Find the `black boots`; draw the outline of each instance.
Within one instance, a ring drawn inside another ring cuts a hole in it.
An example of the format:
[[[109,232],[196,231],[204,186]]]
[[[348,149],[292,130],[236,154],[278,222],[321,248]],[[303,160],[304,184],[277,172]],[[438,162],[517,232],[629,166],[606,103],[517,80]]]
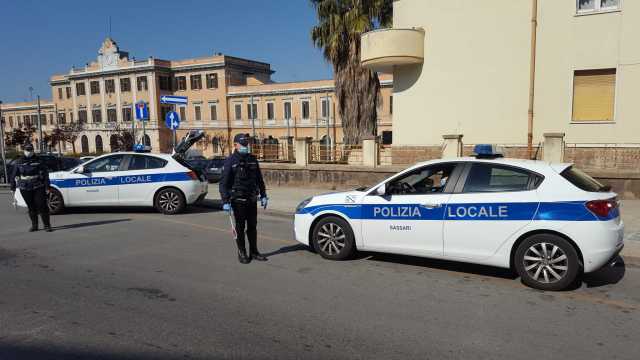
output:
[[[239,250],[238,253],[238,258],[240,263],[244,264],[248,264],[251,260],[252,259],[248,257],[246,253],[246,250]]]
[[[29,228],[29,232],[39,231],[38,224],[38,218],[37,214],[29,214],[30,219],[32,224],[30,230]]]
[[[263,255],[256,251],[255,252],[251,252],[250,257],[252,259],[258,261],[267,261],[267,258]]]

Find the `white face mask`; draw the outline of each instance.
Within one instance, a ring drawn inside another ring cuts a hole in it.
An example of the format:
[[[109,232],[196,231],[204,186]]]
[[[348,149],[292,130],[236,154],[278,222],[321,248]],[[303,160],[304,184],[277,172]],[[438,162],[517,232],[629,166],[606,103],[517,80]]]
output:
[[[31,151],[24,151],[24,153],[25,157],[29,157],[33,156],[34,153]]]
[[[241,146],[238,148],[238,152],[242,154],[248,154],[249,152],[249,148],[246,146]]]

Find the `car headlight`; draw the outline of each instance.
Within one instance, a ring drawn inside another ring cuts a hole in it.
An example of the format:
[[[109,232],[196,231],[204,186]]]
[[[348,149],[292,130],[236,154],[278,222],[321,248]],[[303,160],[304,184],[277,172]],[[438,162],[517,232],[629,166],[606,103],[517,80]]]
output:
[[[300,212],[303,209],[310,203],[313,198],[313,196],[302,201],[296,208],[296,213]]]

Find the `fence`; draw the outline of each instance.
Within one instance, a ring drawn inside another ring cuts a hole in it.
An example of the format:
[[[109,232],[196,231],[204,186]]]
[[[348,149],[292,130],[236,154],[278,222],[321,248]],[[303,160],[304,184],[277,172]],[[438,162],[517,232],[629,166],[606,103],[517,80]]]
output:
[[[362,144],[355,145],[338,143],[334,144],[328,144],[324,142],[313,142],[309,144],[309,162],[319,164],[325,163],[326,164],[338,164],[359,165],[363,165],[363,159]]]
[[[295,155],[294,144],[283,143],[271,144],[255,144],[251,146],[251,151],[259,160],[267,162],[272,162],[291,163],[295,162]]]
[[[640,167],[640,144],[635,143],[631,144],[610,144],[566,143],[565,148],[564,161],[570,163],[574,163],[580,168],[591,170],[591,169],[606,170],[638,170]]]

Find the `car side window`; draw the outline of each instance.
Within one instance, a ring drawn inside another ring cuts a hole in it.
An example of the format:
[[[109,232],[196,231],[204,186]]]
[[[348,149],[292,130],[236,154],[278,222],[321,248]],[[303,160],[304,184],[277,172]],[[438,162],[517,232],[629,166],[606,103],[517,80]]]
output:
[[[387,184],[387,193],[390,195],[420,195],[438,193],[443,192],[457,164],[441,164],[428,166],[417,169],[397,179],[393,180]]]
[[[105,172],[119,171],[122,162],[124,158],[124,155],[113,155],[105,157],[89,162],[84,167],[85,171],[90,173]]]
[[[524,191],[528,190],[531,177],[535,175],[525,170],[511,167],[494,164],[481,164],[477,163],[472,165],[463,189],[464,193],[481,192],[501,192]]]
[[[129,166],[129,170],[139,170],[152,169],[163,168],[167,163],[167,161],[156,157],[140,155],[133,155],[130,161]]]

